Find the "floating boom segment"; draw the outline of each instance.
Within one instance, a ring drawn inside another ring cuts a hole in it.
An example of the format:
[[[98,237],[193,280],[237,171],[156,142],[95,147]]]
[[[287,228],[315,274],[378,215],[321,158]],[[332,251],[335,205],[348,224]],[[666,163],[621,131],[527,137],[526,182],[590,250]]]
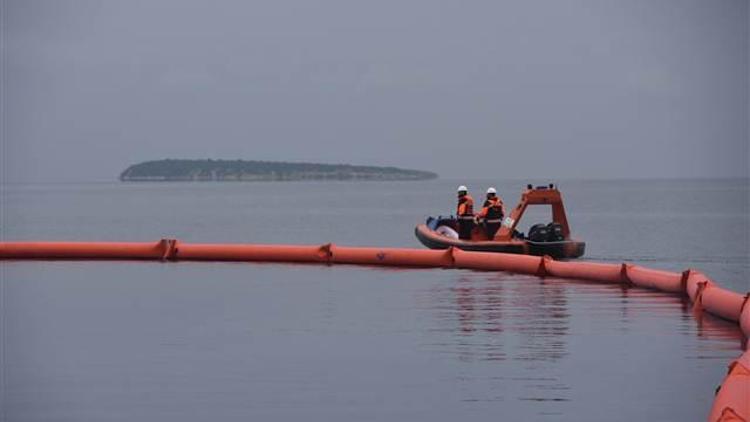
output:
[[[739,358],[732,362],[729,366],[728,372],[722,384],[718,389],[716,395],[708,420],[714,422],[748,422],[750,415],[750,351],[746,347],[746,351]]]
[[[169,243],[165,240],[154,243],[128,242],[0,242],[0,259],[85,259],[126,260],[145,260],[162,259]]]

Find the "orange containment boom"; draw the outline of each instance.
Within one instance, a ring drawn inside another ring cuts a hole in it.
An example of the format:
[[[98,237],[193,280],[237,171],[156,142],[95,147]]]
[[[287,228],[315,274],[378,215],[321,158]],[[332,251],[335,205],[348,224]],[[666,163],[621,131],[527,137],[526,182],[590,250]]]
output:
[[[303,246],[291,245],[208,244],[183,243],[173,239],[163,239],[154,243],[90,242],[0,242],[0,260],[49,259],[90,260],[233,261],[278,262],[367,265],[414,267],[457,268],[492,271],[503,271],[540,276],[588,280],[593,282],[618,283],[684,295],[690,299],[696,312],[707,312],[724,319],[738,323],[745,338],[744,353],[729,365],[728,373],[718,390],[709,417],[710,422],[750,421],[750,328],[750,293],[743,295],[723,288],[699,271],[689,270],[679,273],[651,269],[625,263],[620,264],[558,261],[546,257],[488,252],[474,252],[451,248],[444,250],[432,250],[401,248],[347,247],[332,244]]]

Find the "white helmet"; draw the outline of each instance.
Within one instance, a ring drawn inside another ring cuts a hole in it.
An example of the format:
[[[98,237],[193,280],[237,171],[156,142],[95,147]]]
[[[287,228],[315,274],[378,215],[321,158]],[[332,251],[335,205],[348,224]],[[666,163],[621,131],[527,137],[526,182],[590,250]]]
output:
[[[467,192],[468,190],[468,188],[466,186],[462,185],[458,187],[457,192]]]
[[[493,187],[491,187],[487,189],[486,193],[489,194],[496,194],[497,192],[495,188]]]

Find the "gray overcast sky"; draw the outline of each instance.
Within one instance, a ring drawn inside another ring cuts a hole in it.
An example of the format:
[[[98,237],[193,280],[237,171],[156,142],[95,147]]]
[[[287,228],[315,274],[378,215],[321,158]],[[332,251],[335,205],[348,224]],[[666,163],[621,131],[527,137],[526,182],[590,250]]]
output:
[[[446,177],[530,178],[715,177],[748,176],[749,21],[748,0],[581,0],[439,1],[435,0],[203,1],[128,0],[124,1],[2,0],[4,109],[2,172],[7,182],[112,181],[125,166],[139,161],[162,158],[234,158],[388,165],[434,170]]]

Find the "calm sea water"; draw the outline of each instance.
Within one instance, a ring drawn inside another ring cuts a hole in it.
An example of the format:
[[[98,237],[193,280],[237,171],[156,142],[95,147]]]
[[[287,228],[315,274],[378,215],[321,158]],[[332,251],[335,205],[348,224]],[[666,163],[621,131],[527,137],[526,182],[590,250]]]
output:
[[[650,291],[591,283],[462,270],[409,270],[331,266],[234,263],[2,262],[3,413],[7,421],[53,421],[356,420],[550,420],[704,420],[728,362],[740,352],[741,335],[735,325],[708,316],[696,317],[682,299]],[[2,237],[6,240],[103,240],[146,241],[168,236],[194,242],[312,243],[419,247],[412,228],[427,215],[452,212],[454,185],[467,182],[477,198],[490,181],[438,181],[392,183],[111,184],[5,186],[2,191]],[[625,260],[671,270],[698,267],[721,284],[739,292],[750,290],[748,180],[726,181],[667,181],[561,182],[573,233],[587,241],[587,259],[618,262]],[[507,204],[514,204],[525,181],[496,183]],[[521,228],[549,219],[548,213],[530,213]]]

